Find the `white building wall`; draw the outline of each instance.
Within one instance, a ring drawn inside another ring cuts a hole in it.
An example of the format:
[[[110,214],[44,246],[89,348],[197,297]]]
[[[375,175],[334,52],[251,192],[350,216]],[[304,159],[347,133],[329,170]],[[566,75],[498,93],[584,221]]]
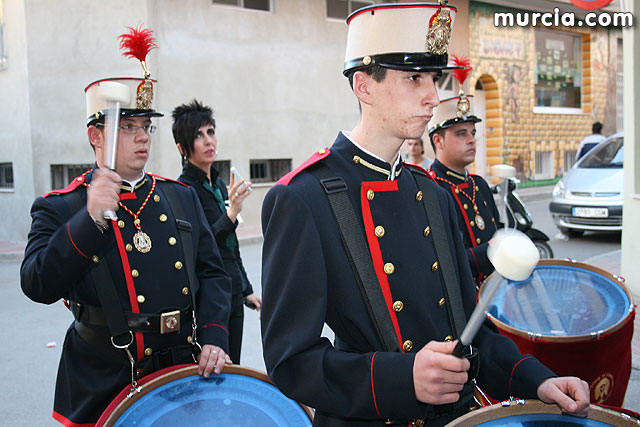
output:
[[[6,68],[0,70],[0,163],[12,162],[14,177],[14,189],[0,189],[0,240],[25,241],[30,221],[29,211],[34,195],[32,155],[30,129],[30,112],[25,30],[25,9],[22,1],[0,1],[4,26],[4,45],[6,57]]]
[[[50,164],[92,163],[94,158],[86,136],[84,86],[103,77],[143,76],[138,61],[122,57],[116,36],[140,22],[154,30],[159,47],[150,54],[149,67],[153,78],[158,79],[155,108],[167,115],[156,121],[160,129],[155,135],[148,170],[175,179],[180,173],[180,161],[171,133],[170,111],[177,105],[197,98],[214,108],[217,125],[218,160],[229,160],[248,180],[250,159],[291,158],[293,168],[317,150],[331,144],[340,130],[353,128],[359,118],[357,103],[342,73],[347,27],[343,20],[327,20],[324,0],[274,0],[275,9],[270,13],[213,5],[210,0],[114,0],[97,3],[91,0],[25,0],[9,2],[21,11],[14,19],[22,28],[22,46],[11,47],[11,52],[22,52],[22,70],[17,69],[18,61],[12,61],[13,67],[0,73],[0,89],[12,88],[8,96],[24,104],[20,110],[3,102],[0,108],[3,151],[6,140],[21,138],[24,142],[12,155],[27,159],[14,168],[17,185],[24,185],[8,196],[16,200],[18,192],[25,201],[19,206],[14,204],[4,216],[16,218],[16,225],[0,232],[0,240],[15,239],[25,240],[29,225],[28,208],[35,196],[51,190]],[[243,212],[245,232],[259,232],[261,202],[271,184],[254,185],[254,194],[246,200]],[[33,152],[33,166],[22,163],[31,159],[30,146]],[[6,11],[6,21],[12,18]]]
[[[637,118],[640,111],[640,97],[636,95],[640,92],[640,57],[638,53],[640,46],[640,33],[635,27],[623,29],[624,81],[624,93],[632,96],[624,96],[625,165],[624,170],[624,182],[625,192],[623,216],[622,251],[622,260],[621,270],[622,276],[626,278],[626,284],[635,296],[640,296],[640,272],[638,268],[638,253],[640,253],[640,228],[638,224],[640,213],[640,123]],[[625,1],[625,11],[631,12],[637,20],[640,12],[640,5],[634,1]]]

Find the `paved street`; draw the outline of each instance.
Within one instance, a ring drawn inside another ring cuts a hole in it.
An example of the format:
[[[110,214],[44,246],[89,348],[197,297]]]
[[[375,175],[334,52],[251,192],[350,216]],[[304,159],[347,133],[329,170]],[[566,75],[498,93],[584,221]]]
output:
[[[0,371],[5,390],[5,397],[0,400],[0,419],[3,425],[20,426],[50,426],[59,425],[51,419],[52,398],[55,380],[55,375],[66,328],[71,320],[71,316],[61,302],[46,306],[30,302],[20,291],[18,275],[20,260],[0,260],[0,310],[4,319],[11,319],[11,328],[3,328],[1,333],[4,356]],[[548,198],[523,196],[534,218],[534,225],[549,235],[556,258],[570,257],[580,261],[596,258],[600,255],[619,249],[620,245],[619,236],[615,234],[587,233],[583,238],[566,240],[558,238],[547,209]],[[264,370],[260,340],[258,312],[246,310],[242,365]],[[261,243],[254,240],[241,245],[244,264],[256,292],[260,294]],[[625,406],[636,411],[640,410],[640,371],[633,369]]]

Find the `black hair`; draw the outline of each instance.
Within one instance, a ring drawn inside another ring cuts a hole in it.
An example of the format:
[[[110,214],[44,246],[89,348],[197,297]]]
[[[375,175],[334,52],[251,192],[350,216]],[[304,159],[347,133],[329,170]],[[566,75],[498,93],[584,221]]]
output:
[[[188,104],[183,104],[175,108],[172,113],[173,122],[172,127],[172,131],[175,143],[181,145],[185,157],[189,157],[193,151],[194,141],[198,131],[202,126],[211,125],[215,130],[215,120],[213,116],[213,111],[210,107],[206,106],[194,99]]]
[[[597,121],[598,122],[593,123],[592,128],[592,133],[595,134],[600,134],[602,130],[603,126],[603,124],[602,123]]]
[[[353,70],[347,75],[349,82],[351,88],[353,89],[353,76],[356,71],[361,71],[368,75],[372,76],[373,80],[379,83],[383,81],[386,76],[387,69],[377,64],[374,64],[366,68]]]

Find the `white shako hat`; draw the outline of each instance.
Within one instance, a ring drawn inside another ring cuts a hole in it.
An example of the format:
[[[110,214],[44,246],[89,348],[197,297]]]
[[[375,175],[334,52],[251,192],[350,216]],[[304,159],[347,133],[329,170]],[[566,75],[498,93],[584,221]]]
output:
[[[127,57],[136,58],[140,61],[144,74],[142,78],[129,77],[107,78],[98,80],[89,84],[85,89],[87,112],[87,126],[94,124],[105,115],[110,101],[120,101],[121,117],[137,117],[141,116],[152,117],[162,117],[163,114],[154,110],[153,105],[154,92],[157,81],[150,78],[150,74],[146,64],[146,57],[149,51],[157,47],[152,30],[138,26],[137,28],[127,27],[129,32],[119,36],[121,49],[125,50],[122,54]]]
[[[472,71],[469,58],[452,55],[452,59],[451,64],[456,68],[452,72],[453,76],[460,84],[460,90],[458,96],[453,97],[441,100],[439,105],[433,109],[433,116],[430,122],[429,135],[440,129],[445,129],[459,123],[470,122],[476,123],[483,121],[473,114],[473,95],[466,95],[463,88],[463,84]]]
[[[448,50],[457,8],[447,5],[448,0],[440,0],[440,3],[397,3],[372,5],[357,10],[347,17],[348,31],[347,43],[343,75],[348,75],[352,72],[363,69],[375,64],[386,68],[411,71],[422,71],[439,70],[455,68],[448,65]]]

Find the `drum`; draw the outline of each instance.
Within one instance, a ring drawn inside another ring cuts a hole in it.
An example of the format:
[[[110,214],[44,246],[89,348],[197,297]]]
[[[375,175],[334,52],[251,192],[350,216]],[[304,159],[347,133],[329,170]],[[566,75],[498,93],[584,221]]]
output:
[[[472,426],[489,427],[502,426],[515,427],[560,426],[564,427],[591,426],[595,427],[610,426],[622,427],[629,426],[639,427],[640,423],[639,415],[630,411],[609,409],[591,405],[587,419],[562,414],[558,406],[545,404],[537,400],[518,400],[520,401],[505,402],[473,411],[450,422],[446,427],[467,427]]]
[[[621,407],[631,373],[631,343],[635,312],[631,294],[625,286],[623,279],[590,265],[569,261],[547,259],[540,261],[529,278],[520,282],[509,281],[499,276],[488,279],[500,280],[500,287],[487,311],[490,318],[503,334],[511,338],[523,354],[532,354],[560,376],[578,376],[589,383],[592,403]],[[483,299],[481,289],[479,299]]]
[[[219,375],[212,374],[208,379],[198,374],[196,365],[179,365],[159,371],[140,380],[141,391],[128,397],[130,387],[125,388],[105,411],[95,427],[125,426],[154,427],[171,425],[192,427],[216,425],[225,426],[312,426],[313,413],[309,408],[288,398],[277,389],[263,372],[236,365],[227,365]]]

